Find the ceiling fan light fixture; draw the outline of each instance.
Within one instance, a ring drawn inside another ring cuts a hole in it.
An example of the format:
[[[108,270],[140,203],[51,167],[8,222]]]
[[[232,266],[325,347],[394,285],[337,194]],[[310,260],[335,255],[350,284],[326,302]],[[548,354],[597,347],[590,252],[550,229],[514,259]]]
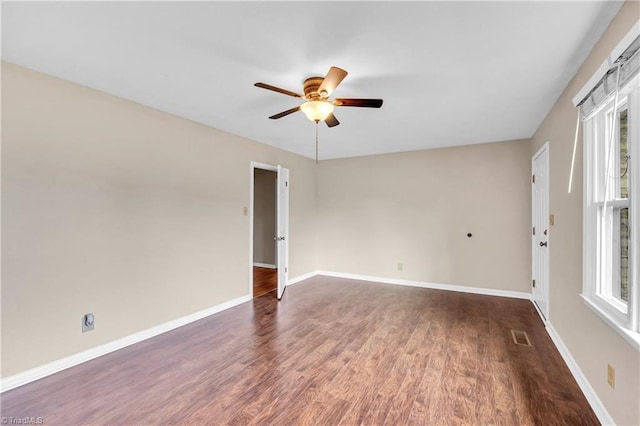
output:
[[[303,88],[304,96],[298,93],[260,82],[253,84],[257,87],[283,94],[293,97],[303,99],[305,103],[274,115],[270,116],[269,119],[279,119],[302,110],[308,119],[317,123],[323,120],[330,129],[340,124],[337,118],[333,114],[334,106],[342,107],[379,108],[383,105],[383,99],[338,98],[331,100],[327,99],[346,76],[348,72],[338,67],[332,66],[325,77],[310,77],[304,80]]]
[[[308,101],[300,106],[301,111],[302,110],[309,120],[316,122],[323,121],[332,113],[334,109],[334,105],[332,103],[325,101]]]

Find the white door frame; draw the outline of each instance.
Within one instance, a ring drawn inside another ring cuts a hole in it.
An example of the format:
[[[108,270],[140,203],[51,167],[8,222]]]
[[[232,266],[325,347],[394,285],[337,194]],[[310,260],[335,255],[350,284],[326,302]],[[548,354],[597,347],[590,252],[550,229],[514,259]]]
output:
[[[549,143],[548,141],[532,156],[531,163],[532,177],[535,173],[535,163],[537,158],[541,155],[546,152],[546,177],[544,180],[545,187],[543,189],[546,196],[546,212],[543,213],[544,229],[535,229],[535,235],[533,235],[533,228],[536,223],[536,211],[535,184],[532,179],[531,187],[532,213],[532,254],[531,262],[532,268],[532,301],[544,321],[548,321],[549,317],[549,262],[550,236],[551,232],[550,228],[549,211]],[[536,252],[540,250],[539,246],[540,242],[546,242],[547,246],[543,249],[546,256],[546,260],[545,276],[541,277],[536,277],[537,273],[536,268],[537,264],[536,259]],[[537,279],[537,285],[543,284],[543,290],[541,294],[544,304],[542,309],[536,302],[535,295],[535,290],[533,284],[533,279]],[[537,184],[542,183],[538,180]]]
[[[261,169],[271,171],[278,173],[278,166],[268,164],[259,162],[251,161],[250,164],[250,187],[249,212],[249,267],[248,294],[253,298],[253,270],[254,264],[253,260],[254,240],[254,206],[255,188],[254,190],[255,182],[255,169]],[[278,263],[277,252],[276,253],[276,267],[279,267]],[[279,210],[276,212],[276,221],[278,220]],[[279,209],[279,205],[275,207]]]

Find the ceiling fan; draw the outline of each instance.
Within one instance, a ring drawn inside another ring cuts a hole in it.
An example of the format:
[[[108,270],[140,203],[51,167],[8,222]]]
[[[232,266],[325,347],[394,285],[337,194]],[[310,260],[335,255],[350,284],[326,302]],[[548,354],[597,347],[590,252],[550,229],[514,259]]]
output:
[[[328,127],[333,127],[340,124],[333,112],[335,106],[379,108],[383,105],[383,99],[368,99],[336,98],[329,101],[329,97],[336,88],[348,74],[345,70],[332,66],[325,77],[311,77],[306,79],[303,84],[304,96],[297,93],[260,82],[254,84],[255,86],[305,100],[306,102],[301,105],[282,112],[269,117],[271,119],[278,119],[298,111],[302,110],[310,120],[316,122],[324,121]]]

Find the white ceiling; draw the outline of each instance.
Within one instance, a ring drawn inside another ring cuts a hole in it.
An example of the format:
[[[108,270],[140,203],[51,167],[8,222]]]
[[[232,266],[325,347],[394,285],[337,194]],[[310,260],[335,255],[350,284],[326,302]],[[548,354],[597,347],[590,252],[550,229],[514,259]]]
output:
[[[324,75],[332,64],[350,72],[333,96],[384,98],[382,109],[336,108],[335,114],[342,124],[331,129],[320,123],[320,159],[325,159],[498,141],[531,137],[619,8],[622,2],[574,1],[564,2],[214,2],[20,3],[2,2],[2,59],[7,61],[113,94],[148,106],[309,157],[315,157],[315,127],[301,112],[273,121],[266,117],[300,104],[300,100],[252,86],[259,81],[301,93],[304,78]]]

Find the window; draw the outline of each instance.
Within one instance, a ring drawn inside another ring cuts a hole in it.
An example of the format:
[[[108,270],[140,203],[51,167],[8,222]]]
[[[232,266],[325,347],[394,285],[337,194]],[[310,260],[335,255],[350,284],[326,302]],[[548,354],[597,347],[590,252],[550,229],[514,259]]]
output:
[[[583,171],[583,298],[586,304],[602,319],[631,344],[640,351],[640,128],[640,21],[638,21],[620,41],[594,74],[573,99],[573,105],[579,107],[579,118],[582,122],[584,166]]]
[[[640,174],[637,169],[640,157],[640,95],[639,78],[635,77],[625,86],[609,97],[584,120],[583,131],[585,152],[584,183],[584,286],[583,296],[589,305],[613,326],[619,329],[640,348],[638,305],[640,294],[638,286],[638,261],[639,233],[634,231],[640,227],[640,216],[638,208],[640,200]]]

